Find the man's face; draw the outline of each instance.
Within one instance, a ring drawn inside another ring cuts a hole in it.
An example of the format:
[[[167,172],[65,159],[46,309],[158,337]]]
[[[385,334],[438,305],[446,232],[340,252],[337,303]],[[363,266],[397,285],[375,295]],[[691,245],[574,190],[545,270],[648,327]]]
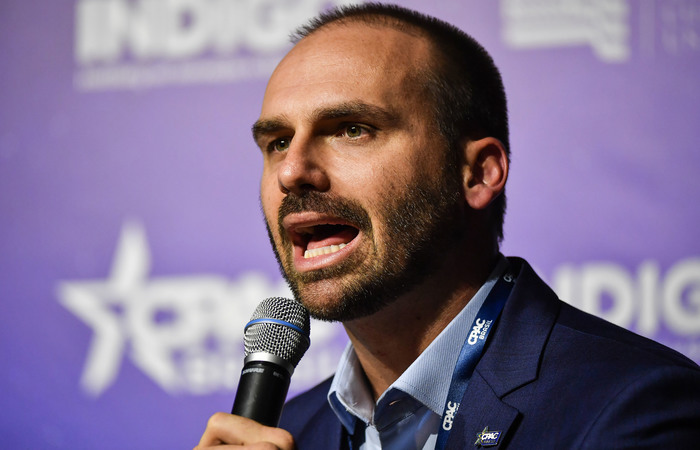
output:
[[[265,94],[261,115],[254,128],[255,138],[263,153],[264,165],[261,183],[261,201],[273,247],[281,266],[297,298],[318,318],[344,321],[372,314],[428,277],[464,225],[460,173],[437,132],[430,106],[417,80],[416,72],[430,62],[430,47],[423,39],[388,28],[377,28],[355,23],[341,26],[332,25],[302,40],[282,61],[271,78]]]

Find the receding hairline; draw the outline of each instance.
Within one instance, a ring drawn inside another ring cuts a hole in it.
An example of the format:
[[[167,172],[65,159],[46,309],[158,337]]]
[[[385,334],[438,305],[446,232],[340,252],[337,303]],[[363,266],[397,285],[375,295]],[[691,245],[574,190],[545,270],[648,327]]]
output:
[[[428,59],[424,61],[417,67],[413,74],[415,81],[424,83],[430,75],[435,73],[444,62],[445,54],[440,48],[439,41],[431,32],[421,20],[433,22],[440,22],[448,26],[452,26],[428,15],[414,12],[418,18],[414,17],[395,17],[383,10],[376,11],[373,10],[336,18],[325,23],[325,17],[327,13],[323,13],[290,34],[290,41],[296,45],[305,39],[310,38],[317,34],[359,25],[368,27],[377,30],[388,29],[403,33],[411,37],[423,40],[428,50]],[[352,9],[352,7],[341,7],[337,10]],[[391,9],[395,5],[383,5]],[[402,7],[395,7],[400,10],[406,9]]]
[[[388,15],[385,13],[372,11],[338,18],[323,24],[319,18],[313,19],[309,23],[298,28],[290,34],[290,41],[295,44],[307,37],[309,37],[319,32],[337,27],[345,27],[357,24],[365,25],[371,28],[379,29],[388,28],[405,33],[411,36],[416,37],[424,38],[431,41],[429,33],[419,24],[409,22],[404,19]]]
[[[447,29],[464,34],[460,29],[444,21],[431,16],[396,5],[371,3],[357,5],[341,6],[327,12],[322,13],[298,28],[290,34],[290,41],[295,45],[307,38],[323,32],[350,27],[354,25],[363,25],[377,30],[386,29],[394,30],[415,38],[422,39],[429,50],[428,55],[429,59],[423,62],[422,67],[414,74],[416,80],[425,81],[432,75],[437,75],[446,63],[447,54],[441,46],[441,42]]]

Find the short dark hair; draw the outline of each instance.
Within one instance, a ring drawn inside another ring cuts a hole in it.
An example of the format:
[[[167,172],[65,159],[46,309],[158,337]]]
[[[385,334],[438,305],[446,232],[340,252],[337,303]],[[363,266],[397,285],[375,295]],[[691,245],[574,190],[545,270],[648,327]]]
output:
[[[491,56],[474,38],[451,24],[430,16],[396,5],[376,3],[368,3],[356,5],[346,5],[322,13],[295,31],[290,38],[295,43],[331,23],[346,23],[359,22],[372,26],[386,26],[411,34],[419,33],[430,40],[437,52],[434,56],[434,67],[427,68],[427,73],[421,74],[425,88],[432,100],[437,127],[449,146],[456,149],[463,139],[478,139],[489,136],[499,139],[503,144],[509,157],[510,152],[506,95],[500,73]],[[503,239],[503,227],[506,205],[505,191],[492,203],[493,213],[493,228],[499,241]]]

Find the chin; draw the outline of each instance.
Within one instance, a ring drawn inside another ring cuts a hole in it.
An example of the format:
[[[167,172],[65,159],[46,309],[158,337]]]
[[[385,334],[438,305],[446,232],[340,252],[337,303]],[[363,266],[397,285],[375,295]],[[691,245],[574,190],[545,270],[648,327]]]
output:
[[[361,287],[356,286],[327,286],[332,282],[327,279],[328,283],[321,282],[312,287],[305,286],[297,296],[298,300],[306,307],[312,317],[319,320],[331,322],[345,322],[370,316],[382,309],[388,302],[384,296]],[[337,279],[332,281],[337,283]]]

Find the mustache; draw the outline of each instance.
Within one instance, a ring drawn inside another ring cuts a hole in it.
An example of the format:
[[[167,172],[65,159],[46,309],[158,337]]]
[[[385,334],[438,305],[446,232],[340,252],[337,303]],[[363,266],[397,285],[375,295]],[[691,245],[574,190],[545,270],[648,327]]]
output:
[[[302,194],[289,193],[282,201],[278,211],[278,220],[279,230],[283,229],[283,219],[289,214],[305,212],[314,212],[332,216],[346,221],[352,224],[362,231],[371,231],[371,222],[368,213],[358,202],[337,196],[333,194],[323,193],[315,191],[309,191]]]

